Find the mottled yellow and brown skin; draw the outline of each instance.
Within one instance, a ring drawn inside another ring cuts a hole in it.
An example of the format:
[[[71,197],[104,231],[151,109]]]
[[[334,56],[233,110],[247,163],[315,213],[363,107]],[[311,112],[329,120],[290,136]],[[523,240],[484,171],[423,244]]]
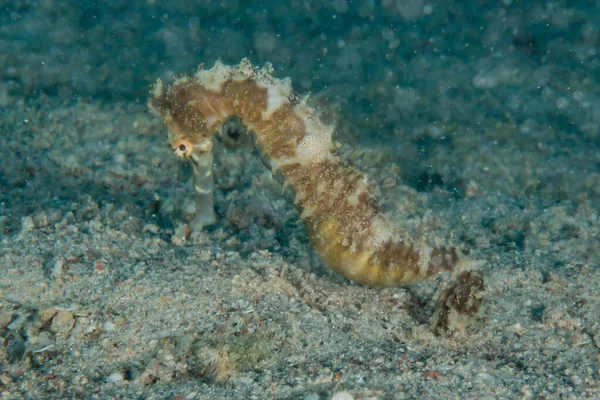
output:
[[[278,80],[271,76],[269,67],[257,70],[245,59],[239,66],[229,67],[218,63],[210,70],[200,70],[195,76],[181,79],[165,88],[160,81],[153,88],[150,106],[168,126],[172,145],[178,155],[189,158],[195,163],[195,157],[212,151],[212,139],[224,122],[232,116],[239,117],[252,135],[256,146],[262,158],[275,175],[282,175],[284,185],[294,190],[294,202],[306,224],[312,246],[328,266],[350,279],[363,284],[378,286],[399,286],[414,283],[443,271],[453,272],[459,264],[459,254],[454,248],[435,248],[417,240],[413,240],[391,226],[379,211],[372,185],[363,174],[348,165],[332,152],[332,128],[323,124],[308,105],[293,94],[288,80]],[[194,174],[210,173],[199,168]]]

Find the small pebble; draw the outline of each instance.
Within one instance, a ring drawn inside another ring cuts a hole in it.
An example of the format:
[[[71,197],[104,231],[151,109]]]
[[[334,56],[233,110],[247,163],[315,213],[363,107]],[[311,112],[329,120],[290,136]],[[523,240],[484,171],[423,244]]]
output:
[[[0,331],[7,327],[11,322],[13,315],[11,311],[10,313],[7,309],[7,311],[0,311]]]
[[[57,258],[53,264],[50,272],[53,277],[57,279],[62,277],[65,265],[65,261],[61,258]]]
[[[109,375],[106,380],[107,383],[117,383],[121,381],[123,381],[124,377],[123,374],[119,373],[113,373]]]
[[[111,332],[115,330],[115,325],[112,321],[108,320],[104,323],[103,327],[105,332]]]
[[[568,313],[567,306],[563,304],[558,303],[549,305],[544,309],[542,317],[543,322],[548,323],[552,323],[560,321],[568,318],[569,317]]]
[[[68,336],[73,328],[75,321],[73,314],[70,311],[60,310],[52,320],[51,328],[51,332],[52,331],[62,336]]]
[[[21,234],[23,234],[27,233],[31,231],[35,228],[35,225],[32,216],[22,217],[21,230]]]
[[[331,400],[354,400],[354,398],[350,393],[346,392],[339,392],[335,394],[334,394]]]
[[[15,320],[7,326],[8,329],[12,331],[20,331],[23,325],[27,320],[31,314],[29,313],[25,313],[23,314],[22,314]]]
[[[21,336],[16,334],[9,334],[7,338],[5,338],[5,344],[7,352],[8,357],[11,362],[15,362],[21,359],[25,353],[26,349],[25,343]]]
[[[12,381],[12,380],[8,375],[4,374],[0,376],[0,381],[3,385],[8,386]]]

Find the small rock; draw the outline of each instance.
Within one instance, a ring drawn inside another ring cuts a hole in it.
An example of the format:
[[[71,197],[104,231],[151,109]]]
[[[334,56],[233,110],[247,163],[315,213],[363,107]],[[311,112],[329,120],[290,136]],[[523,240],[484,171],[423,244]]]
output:
[[[12,312],[7,311],[4,311],[0,312],[0,331],[7,327],[11,322],[13,314]]]
[[[23,313],[25,314],[21,314],[16,320],[9,324],[7,328],[12,331],[20,331],[22,327],[27,320],[31,314],[29,313]]]
[[[318,396],[314,394],[309,394],[311,395],[307,395],[303,400],[319,400],[319,397]]]
[[[124,378],[123,374],[119,373],[113,373],[109,375],[106,380],[107,383],[116,383],[120,382],[124,380]]]
[[[52,266],[52,268],[50,272],[53,277],[57,279],[61,278],[63,274],[65,263],[64,259],[60,258],[57,258],[54,262]]]
[[[159,228],[157,225],[153,224],[147,224],[143,226],[142,230],[145,234],[145,232],[149,232],[154,234],[158,234],[159,230]]]
[[[32,216],[22,217],[21,228],[21,233],[22,235],[27,233],[35,229],[35,225]]]
[[[48,308],[39,312],[38,318],[41,325],[46,326],[48,325],[57,312],[54,308]]]
[[[331,400],[354,400],[354,398],[350,393],[346,392],[338,392],[332,396]]]
[[[564,304],[556,303],[550,305],[544,309],[542,317],[543,322],[549,324],[558,322],[565,319],[569,318],[567,306]]]
[[[66,228],[64,227],[74,224],[76,221],[75,214],[74,216],[73,212],[69,211],[63,216],[62,220],[54,226],[58,229]]]
[[[596,347],[600,349],[600,334],[596,334],[593,338],[594,344],[595,342]]]
[[[57,209],[53,210],[51,210],[48,217],[51,223],[56,223],[60,221],[62,219],[63,215],[62,211]]]
[[[7,350],[4,345],[1,345],[0,343],[0,364],[2,364],[8,361],[9,361],[9,356]]]
[[[8,375],[4,374],[0,376],[0,381],[4,386],[8,386],[12,381],[12,380]]]
[[[115,325],[112,321],[108,320],[104,322],[103,329],[106,333],[113,332],[115,329]]]
[[[69,335],[75,323],[75,319],[72,313],[68,311],[60,310],[52,320],[51,329],[54,332],[59,336],[65,337]]]
[[[36,228],[40,228],[48,226],[50,223],[48,216],[45,212],[42,212],[35,215],[34,215],[33,219],[35,227]]]
[[[181,225],[175,230],[175,234],[171,237],[171,241],[173,245],[178,246],[185,244],[185,242],[189,239],[191,232],[192,232],[190,227],[186,225]]]
[[[19,361],[23,356],[26,349],[24,340],[19,335],[15,334],[10,334],[7,338],[7,345],[6,343],[8,357],[11,362]]]

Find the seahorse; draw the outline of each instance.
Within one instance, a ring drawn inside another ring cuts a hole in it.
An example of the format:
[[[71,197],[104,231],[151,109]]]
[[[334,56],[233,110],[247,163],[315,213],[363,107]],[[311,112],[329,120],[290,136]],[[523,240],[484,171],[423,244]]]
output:
[[[381,211],[374,194],[374,185],[364,174],[349,165],[335,153],[332,138],[335,126],[323,124],[316,110],[309,105],[306,97],[300,97],[293,91],[290,78],[278,79],[272,76],[273,68],[269,63],[262,68],[255,67],[245,58],[238,66],[227,66],[218,60],[212,69],[199,68],[195,75],[183,77],[166,87],[159,79],[152,87],[149,106],[164,122],[168,128],[171,145],[176,155],[192,162],[195,187],[197,215],[194,226],[196,230],[215,221],[213,202],[212,149],[215,135],[230,118],[237,116],[246,127],[262,160],[284,187],[291,189],[293,202],[306,226],[310,242],[314,250],[330,268],[351,280],[367,285],[385,287],[410,285],[445,271],[454,274],[460,271],[465,258],[455,247],[435,247],[420,239],[412,239],[403,231],[394,227]],[[458,282],[462,282],[462,297],[458,299],[447,293],[441,298],[454,302],[447,307],[456,308],[456,304],[469,300],[474,291],[464,290],[465,284],[478,288],[483,288],[483,280],[480,275],[463,272]]]

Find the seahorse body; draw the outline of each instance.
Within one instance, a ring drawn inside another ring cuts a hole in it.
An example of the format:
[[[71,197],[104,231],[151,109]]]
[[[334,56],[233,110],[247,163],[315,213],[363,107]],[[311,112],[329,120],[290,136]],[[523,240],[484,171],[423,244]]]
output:
[[[281,80],[271,76],[272,69],[270,65],[258,70],[245,59],[237,66],[226,66],[218,61],[212,69],[201,69],[193,76],[179,79],[166,88],[159,79],[153,87],[149,105],[162,119],[169,129],[171,144],[177,154],[192,161],[196,186],[197,212],[201,214],[199,226],[215,222],[212,207],[212,142],[215,134],[226,120],[233,116],[239,117],[251,133],[257,150],[274,175],[282,180],[283,186],[293,188],[293,201],[306,225],[312,247],[332,269],[352,280],[364,284],[378,286],[398,286],[412,284],[443,271],[455,271],[461,257],[455,248],[435,248],[420,241],[412,240],[400,231],[393,228],[380,212],[373,194],[373,186],[362,173],[351,167],[333,153],[332,135],[334,128],[321,122],[307,102],[293,93],[289,78]],[[200,204],[210,210],[198,210]]]

